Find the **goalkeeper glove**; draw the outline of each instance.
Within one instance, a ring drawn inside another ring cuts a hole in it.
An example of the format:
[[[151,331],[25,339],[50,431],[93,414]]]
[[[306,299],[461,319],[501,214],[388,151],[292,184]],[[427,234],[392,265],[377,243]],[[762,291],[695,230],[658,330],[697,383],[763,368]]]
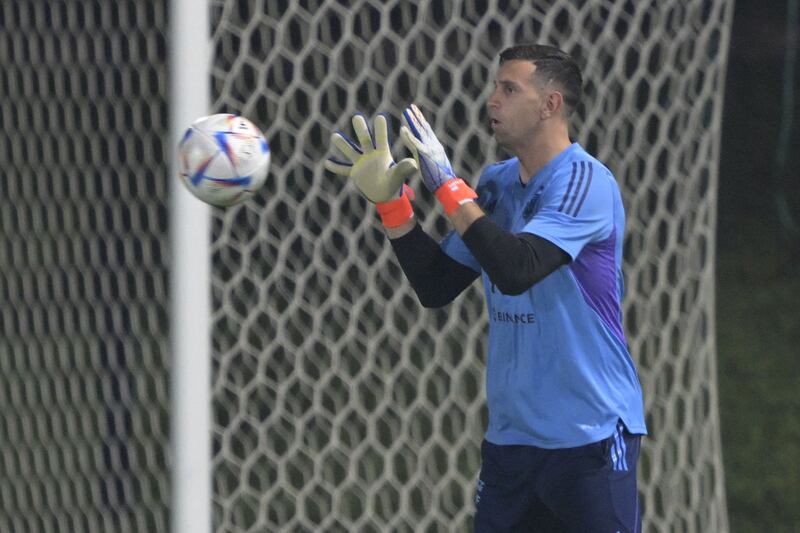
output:
[[[404,110],[403,115],[404,124],[401,128],[401,138],[413,154],[421,173],[424,184],[434,194],[444,207],[446,214],[450,215],[460,206],[477,198],[476,193],[462,180],[455,175],[449,160],[441,143],[436,136],[431,127],[416,105],[413,104]]]
[[[410,202],[413,198],[411,189],[404,185],[406,178],[418,168],[414,159],[407,158],[395,163],[390,152],[386,117],[380,113],[374,120],[374,136],[370,131],[364,116],[357,113],[352,119],[352,124],[360,145],[357,145],[340,131],[331,135],[331,143],[342,152],[349,161],[340,161],[330,158],[324,162],[325,168],[332,172],[349,177],[363,195],[371,202],[375,203],[385,227],[398,227],[413,218],[413,209]]]

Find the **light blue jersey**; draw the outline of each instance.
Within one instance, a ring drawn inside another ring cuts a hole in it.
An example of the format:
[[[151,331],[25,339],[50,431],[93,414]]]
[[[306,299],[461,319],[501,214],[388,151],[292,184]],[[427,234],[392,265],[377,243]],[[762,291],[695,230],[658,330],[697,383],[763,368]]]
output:
[[[621,268],[625,216],[619,189],[611,172],[575,142],[540,170],[526,186],[521,185],[519,161],[515,158],[489,166],[484,170],[477,190],[481,207],[496,223],[511,233],[529,232],[550,241],[570,255],[572,262],[557,269],[520,296],[503,295],[491,282],[486,273],[482,273],[490,325],[486,378],[489,424],[485,439],[495,444],[522,444],[548,448],[564,448],[584,445],[610,437],[620,418],[631,433],[645,435],[642,392],[622,328],[621,305],[623,287]],[[455,231],[442,240],[442,248],[453,259],[479,272],[482,268]]]

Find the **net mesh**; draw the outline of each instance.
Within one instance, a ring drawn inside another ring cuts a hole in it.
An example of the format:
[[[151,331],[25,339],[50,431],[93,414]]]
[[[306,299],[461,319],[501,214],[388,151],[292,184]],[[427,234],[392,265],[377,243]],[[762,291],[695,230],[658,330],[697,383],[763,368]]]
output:
[[[266,129],[273,151],[272,173],[265,188],[252,202],[214,214],[213,444],[214,524],[216,532],[295,531],[468,531],[481,439],[486,421],[483,392],[486,317],[478,284],[445,310],[422,310],[407,286],[370,207],[348,183],[321,170],[330,131],[346,127],[353,111],[398,113],[412,99],[422,106],[450,151],[455,167],[472,182],[484,164],[498,159],[483,110],[499,50],[518,41],[549,42],[571,51],[584,67],[587,94],[574,130],[576,139],[616,171],[627,208],[625,329],[645,388],[650,437],[644,441],[640,483],[646,531],[727,531],[716,400],[713,294],[714,228],[721,95],[733,6],[725,0],[548,2],[466,0],[457,2],[261,0],[214,0],[212,5],[215,54],[211,71],[216,109],[242,113]],[[167,129],[166,1],[89,2],[20,0],[1,4],[0,60],[4,64],[0,105],[0,296],[0,530],[28,533],[168,531],[167,256]],[[420,222],[439,237],[449,229],[436,204],[414,179]]]
[[[0,61],[4,66],[0,79],[0,168],[0,338],[0,531],[28,533],[167,531],[169,491],[166,452],[168,436],[166,274],[166,132],[165,2],[90,2],[21,0],[0,3]]]
[[[274,154],[269,183],[254,202],[214,214],[214,492],[216,531],[464,531],[470,528],[481,437],[486,421],[482,381],[487,324],[478,283],[444,310],[422,310],[403,278],[371,208],[350,185],[321,169],[331,131],[348,128],[352,113],[387,111],[396,117],[410,101],[419,102],[452,155],[454,167],[474,182],[482,166],[499,157],[486,124],[485,106],[499,50],[524,40],[554,44],[571,52],[584,67],[586,94],[574,132],[575,138],[610,166],[619,180],[627,209],[625,329],[642,378],[651,436],[644,441],[640,479],[646,531],[727,531],[716,398],[713,293],[715,198],[722,89],[732,12],[731,2],[716,0],[644,2],[555,0],[543,2],[468,0],[456,2],[300,1],[213,1],[213,91],[215,110],[241,112],[265,128]],[[418,215],[426,231],[441,237],[449,227],[429,194],[418,194]]]

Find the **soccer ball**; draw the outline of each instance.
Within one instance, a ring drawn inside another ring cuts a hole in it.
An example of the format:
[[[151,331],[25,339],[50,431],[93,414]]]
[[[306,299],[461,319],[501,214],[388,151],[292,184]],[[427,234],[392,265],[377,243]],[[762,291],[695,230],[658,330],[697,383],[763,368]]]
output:
[[[232,114],[222,113],[200,118],[191,124],[184,134],[178,148],[180,178],[192,194],[204,202],[217,206],[230,206],[247,200],[264,184],[269,169],[270,153],[267,141],[259,128],[245,118]]]

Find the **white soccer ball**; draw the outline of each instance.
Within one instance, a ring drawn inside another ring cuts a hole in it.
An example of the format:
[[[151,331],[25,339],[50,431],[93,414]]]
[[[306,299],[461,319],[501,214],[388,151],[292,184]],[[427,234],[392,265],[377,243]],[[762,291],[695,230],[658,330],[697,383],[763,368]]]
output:
[[[252,122],[240,116],[222,113],[203,117],[191,124],[184,134],[178,148],[180,178],[192,194],[204,202],[217,206],[229,206],[248,200],[266,181],[270,160],[270,152],[266,138]]]

